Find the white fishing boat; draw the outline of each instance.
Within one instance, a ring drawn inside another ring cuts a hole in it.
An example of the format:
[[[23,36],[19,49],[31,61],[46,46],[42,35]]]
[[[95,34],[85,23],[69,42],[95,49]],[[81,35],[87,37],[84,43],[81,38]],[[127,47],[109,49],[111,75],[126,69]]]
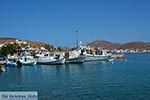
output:
[[[81,42],[80,45],[78,49],[78,52],[85,57],[84,60],[85,61],[108,61],[109,59],[109,57],[104,50],[96,50],[93,48],[88,47],[86,46],[82,46]]]
[[[23,64],[21,65],[31,65],[29,66],[34,65],[36,64],[36,62],[33,56],[31,56],[29,52],[24,51],[24,53],[23,51],[20,55],[19,61]]]
[[[63,55],[53,54],[55,53],[50,53],[49,52],[48,57],[44,58],[39,58],[35,61],[37,61],[37,64],[52,65],[60,65],[64,64],[66,59],[65,59]]]
[[[68,51],[70,52],[66,53],[65,57],[66,59],[66,63],[83,63],[84,61],[85,56],[84,58],[84,56],[80,56],[80,55],[77,51],[73,50],[75,51]]]
[[[23,65],[31,65],[29,66],[34,65],[36,64],[36,61],[32,58],[24,57],[24,56],[19,59],[19,60],[22,64]]]

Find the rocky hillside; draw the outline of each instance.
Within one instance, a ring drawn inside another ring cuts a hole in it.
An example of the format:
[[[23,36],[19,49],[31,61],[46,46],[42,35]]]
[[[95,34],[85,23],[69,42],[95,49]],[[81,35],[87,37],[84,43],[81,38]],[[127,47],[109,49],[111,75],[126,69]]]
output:
[[[150,43],[140,42],[131,42],[124,44],[119,48],[122,49],[127,49],[125,48],[130,49],[135,49],[146,50],[150,50]]]
[[[121,47],[122,45],[123,44],[114,43],[102,40],[98,40],[94,41],[88,44],[90,46],[95,48],[99,47],[107,49],[111,49],[109,50],[114,49]]]
[[[2,43],[9,42],[7,43],[14,42],[17,40],[26,41],[27,43],[28,44],[34,47],[39,47],[44,46],[44,43],[40,42],[31,41],[19,39],[17,38],[0,38],[0,45]]]
[[[111,50],[114,49],[137,49],[146,50],[150,50],[150,43],[140,42],[131,42],[123,44],[115,43],[110,42],[101,40],[97,40],[95,41],[94,41],[88,44],[89,46],[94,47],[94,48],[99,47]]]

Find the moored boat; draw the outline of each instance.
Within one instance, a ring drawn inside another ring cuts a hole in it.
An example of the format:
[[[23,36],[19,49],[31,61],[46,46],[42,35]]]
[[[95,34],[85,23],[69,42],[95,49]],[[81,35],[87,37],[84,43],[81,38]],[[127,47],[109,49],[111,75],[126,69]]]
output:
[[[23,52],[23,54],[22,52],[20,57],[19,60],[22,64],[23,65],[30,65],[31,66],[36,64],[36,62],[34,58],[32,57],[34,56],[29,56],[31,55],[27,52]]]
[[[36,60],[37,62],[37,64],[52,65],[60,65],[64,64],[66,59],[64,58],[63,54],[56,54],[52,53],[47,56],[49,57],[44,58],[40,58]]]
[[[69,51],[69,52],[65,54],[66,62],[67,63],[83,63],[84,61],[85,56],[84,58],[84,56],[80,56],[80,55],[77,51],[73,50],[75,51]]]
[[[80,45],[78,49],[78,52],[85,57],[84,60],[85,61],[108,61],[110,57],[110,55],[109,55],[103,50],[96,49],[86,46],[82,46],[81,42]]]
[[[34,65],[36,64],[36,61],[27,59],[28,58],[20,58],[19,60],[22,64],[23,65],[31,65],[29,66]],[[28,60],[25,60],[26,59]]]
[[[8,59],[5,61],[5,66],[10,67],[17,67],[17,65],[16,61],[11,59],[12,60]]]
[[[8,59],[4,62],[5,66],[10,67],[21,67],[22,65],[22,64],[18,59],[17,61],[14,59]]]

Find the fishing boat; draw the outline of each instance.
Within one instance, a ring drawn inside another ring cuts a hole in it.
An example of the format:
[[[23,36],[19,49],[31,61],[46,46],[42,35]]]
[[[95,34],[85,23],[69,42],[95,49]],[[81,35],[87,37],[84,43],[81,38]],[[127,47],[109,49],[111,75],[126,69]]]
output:
[[[16,61],[11,59],[8,59],[4,62],[7,67],[17,67],[17,65]]]
[[[25,57],[24,56],[19,59],[19,60],[22,64],[23,65],[29,65],[29,66],[37,64],[36,63],[36,62],[33,58]]]
[[[109,55],[107,55],[107,54],[104,50],[100,50],[96,49],[96,50],[93,48],[86,46],[82,46],[81,42],[80,45],[78,49],[78,51],[80,54],[81,55],[85,57],[84,60],[85,61],[108,61],[109,59]]]
[[[85,56],[84,58],[84,56],[80,56],[80,55],[77,51],[73,50],[75,51],[69,51],[69,52],[65,54],[66,62],[67,63],[83,63],[84,61]]]
[[[52,53],[50,54],[49,52],[48,57],[49,58],[45,57],[47,58],[39,58],[35,61],[37,61],[37,64],[52,65],[60,65],[64,64],[66,59],[64,57],[62,54],[56,54]]]
[[[14,59],[8,59],[4,62],[5,66],[10,67],[22,67],[22,63],[18,60],[17,61]]]
[[[30,56],[30,53],[25,51],[21,53],[19,59],[19,60],[22,64],[23,65],[27,65],[31,66],[36,64],[36,62],[34,58],[32,57],[34,56]]]

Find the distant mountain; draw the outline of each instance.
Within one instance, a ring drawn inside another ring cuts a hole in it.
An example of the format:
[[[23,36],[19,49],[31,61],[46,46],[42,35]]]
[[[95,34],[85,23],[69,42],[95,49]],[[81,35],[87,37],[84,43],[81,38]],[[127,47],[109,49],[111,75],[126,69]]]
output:
[[[95,48],[99,47],[111,50],[114,49],[119,48],[123,45],[122,44],[109,42],[108,41],[100,40],[96,40],[88,44],[90,46]]]
[[[146,50],[150,50],[150,43],[140,42],[131,42],[123,44],[118,43],[114,43],[102,40],[96,40],[88,44],[90,46],[95,48],[99,47],[111,50],[114,49],[135,49]]]
[[[150,50],[150,43],[140,42],[130,42],[125,44],[124,44],[119,48],[117,49],[134,49],[132,50],[136,49],[145,50]]]
[[[34,47],[40,47],[45,45],[45,43],[33,41],[24,40],[17,38],[7,38],[3,37],[5,38],[0,38],[0,44],[6,42],[10,43],[11,42],[15,42],[17,40],[24,41],[28,42],[26,43]]]

